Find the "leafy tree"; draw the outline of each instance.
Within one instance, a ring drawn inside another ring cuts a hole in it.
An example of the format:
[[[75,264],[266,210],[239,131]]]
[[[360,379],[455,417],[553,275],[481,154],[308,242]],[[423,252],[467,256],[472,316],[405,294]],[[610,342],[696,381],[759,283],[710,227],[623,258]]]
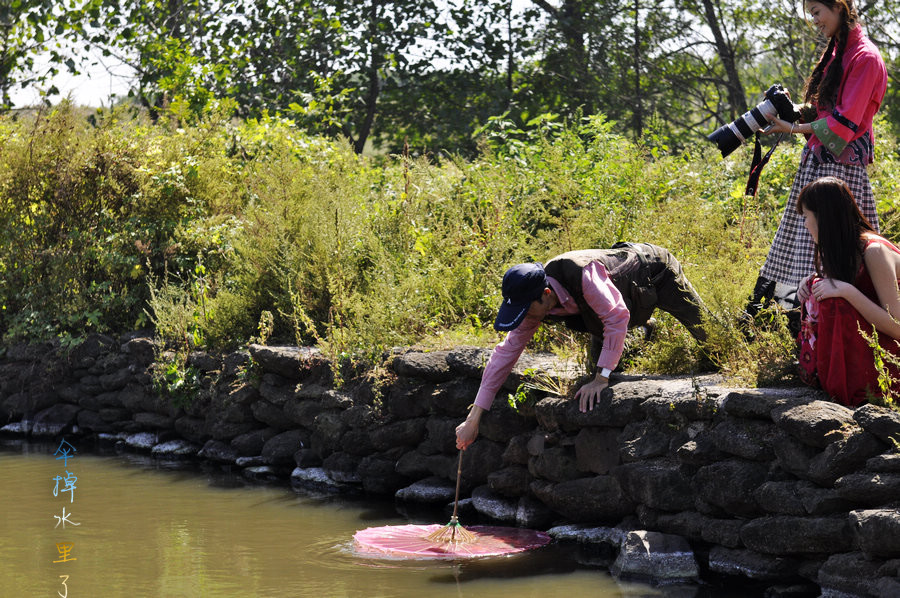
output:
[[[68,9],[66,5],[48,0],[17,0],[0,2],[0,109],[6,110],[11,107],[10,92],[17,83],[22,87],[47,84],[63,66],[73,72],[78,71],[75,62],[64,53],[61,45],[51,42],[71,33],[77,22],[77,12]],[[35,58],[43,52],[47,53],[48,65],[43,72],[36,71]],[[54,86],[47,90],[48,94],[58,93]]]
[[[340,103],[349,108],[342,119],[341,131],[352,143],[357,153],[361,153],[373,130],[381,99],[386,92],[403,93],[405,87],[427,73],[432,63],[432,53],[426,45],[446,27],[439,23],[440,8],[436,0],[368,0],[364,2],[337,0],[332,7],[341,24],[342,40],[348,51],[337,57],[334,79],[338,89],[349,91]]]
[[[177,96],[187,101],[193,110],[198,111],[217,93],[225,90],[221,83],[227,76],[229,66],[211,61],[208,45],[221,37],[221,30],[230,19],[238,15],[238,5],[231,1],[189,0],[89,0],[81,9],[85,17],[80,33],[87,47],[101,50],[105,56],[113,56],[134,70],[134,93],[141,105],[146,106],[155,119],[159,109]]]
[[[595,112],[596,93],[599,82],[591,66],[593,57],[602,63],[608,43],[617,37],[612,25],[614,16],[622,9],[615,2],[601,3],[584,0],[563,0],[558,7],[544,0],[533,0],[533,4],[543,10],[548,17],[552,27],[547,33],[554,46],[543,59],[547,72],[556,79],[573,105],[582,107],[589,114]],[[592,57],[590,52],[592,45],[597,55]]]
[[[664,0],[651,3],[646,0],[359,0],[299,0],[290,4],[264,0],[86,0],[78,11],[47,10],[51,3],[30,0],[5,5],[0,14],[7,59],[1,63],[5,98],[12,81],[33,82],[22,74],[33,51],[48,38],[49,26],[64,33],[79,31],[87,45],[116,56],[135,70],[134,93],[153,115],[163,106],[175,107],[183,118],[202,113],[213,99],[233,98],[240,117],[258,117],[275,113],[288,114],[309,131],[347,137],[357,152],[370,145],[397,152],[406,142],[418,149],[477,152],[473,134],[491,118],[503,115],[521,126],[548,112],[567,118],[602,113],[636,139],[650,127],[675,147],[684,146],[746,110],[772,82],[782,82],[798,97],[822,42],[802,20],[793,0]],[[898,0],[860,3],[873,38],[893,65],[900,57],[896,20]],[[896,121],[900,115],[888,100],[885,111]],[[9,16],[14,9],[26,17]]]
[[[711,33],[716,53],[724,75],[716,82],[725,88],[731,120],[746,109],[746,95],[738,69],[739,52],[747,49],[745,31],[737,22],[742,10],[726,3],[722,0],[700,0],[699,2],[691,1],[685,2],[684,8],[691,13],[701,15]]]
[[[871,0],[864,2],[860,2],[859,10],[864,19],[868,35],[879,48],[887,64],[888,84],[886,95],[882,105],[881,112],[886,114],[895,128],[900,124],[900,70],[900,30],[897,25],[900,20],[900,3],[896,0],[883,0],[877,2]]]
[[[530,65],[534,96],[543,109],[569,116],[603,113],[637,138],[641,136],[649,120],[657,113],[669,118],[677,114],[684,101],[673,98],[669,88],[668,74],[672,67],[672,52],[687,28],[681,14],[670,4],[640,0],[564,0],[557,6],[544,0],[532,0],[532,5],[547,19],[547,26],[540,35],[540,51]]]
[[[243,116],[258,116],[266,112],[291,112],[311,129],[346,136],[360,153],[372,135],[383,94],[403,87],[423,76],[432,62],[428,44],[442,28],[438,21],[440,8],[434,0],[368,0],[360,3],[341,0],[307,0],[287,4],[258,0],[155,0],[149,3],[132,0],[93,0],[92,12],[101,26],[90,41],[118,54],[137,72],[137,92],[143,104],[156,109],[175,96],[187,96],[192,109],[199,109],[214,96],[234,98]]]
[[[535,51],[533,32],[541,14],[534,8],[516,12],[513,0],[463,0],[450,7],[447,16],[447,23],[438,30],[434,48],[430,50],[431,65],[415,79],[407,78],[400,86],[385,88],[375,131],[381,143],[393,151],[399,151],[406,141],[412,148],[451,151],[472,155],[478,150],[472,133],[492,117],[508,113],[525,121],[542,111],[540,102],[531,101],[535,94],[526,64]]]
[[[338,70],[338,60],[347,49],[343,37],[343,26],[331,2],[327,0],[310,0],[292,3],[273,3],[268,0],[248,0],[239,4],[240,18],[229,18],[222,28],[220,38],[210,42],[210,60],[230,66],[226,86],[220,90],[236,100],[242,116],[256,116],[267,110],[287,110],[292,103],[302,103],[306,109],[304,120],[310,127],[323,123],[333,124],[340,120],[334,110],[335,100],[341,96],[340,89],[331,94],[335,87],[333,79]]]

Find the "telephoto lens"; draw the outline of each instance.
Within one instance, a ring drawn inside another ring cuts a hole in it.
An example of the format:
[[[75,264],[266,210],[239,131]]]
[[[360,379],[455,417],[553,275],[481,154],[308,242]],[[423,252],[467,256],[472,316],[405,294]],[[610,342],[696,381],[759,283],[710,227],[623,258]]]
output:
[[[766,99],[734,121],[719,128],[708,136],[707,139],[717,144],[723,158],[729,155],[758,130],[769,125],[772,119],[777,116],[777,112],[772,102]]]
[[[715,143],[720,151],[723,158],[729,155],[758,130],[769,125],[777,117],[790,122],[796,122],[800,117],[800,113],[796,106],[792,103],[787,93],[780,84],[775,84],[767,90],[763,101],[734,121],[719,128],[709,135],[707,139]]]

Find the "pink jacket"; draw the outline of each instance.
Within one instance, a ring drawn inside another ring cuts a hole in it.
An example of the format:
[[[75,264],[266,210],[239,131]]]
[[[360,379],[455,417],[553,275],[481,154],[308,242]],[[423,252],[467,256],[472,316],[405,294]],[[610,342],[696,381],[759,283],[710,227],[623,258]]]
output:
[[[808,139],[807,148],[822,162],[836,162],[866,165],[873,161],[874,135],[872,131],[872,121],[881,104],[886,91],[887,75],[885,64],[877,48],[862,31],[862,27],[858,25],[850,31],[842,61],[843,73],[835,107],[819,107],[817,119],[811,123],[814,134]],[[852,143],[861,139],[866,132],[870,134],[868,143]],[[822,154],[826,148],[834,158],[829,159]]]

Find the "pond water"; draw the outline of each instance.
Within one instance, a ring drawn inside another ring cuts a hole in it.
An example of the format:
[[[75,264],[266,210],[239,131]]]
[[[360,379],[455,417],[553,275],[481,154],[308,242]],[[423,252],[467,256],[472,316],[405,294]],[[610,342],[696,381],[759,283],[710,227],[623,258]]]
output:
[[[247,485],[237,476],[193,470],[173,470],[147,458],[130,455],[92,455],[81,449],[65,462],[52,456],[57,446],[8,443],[0,447],[0,597],[176,597],[180,598],[263,597],[491,597],[542,598],[582,596],[602,597],[699,596],[697,588],[657,588],[614,581],[603,569],[581,565],[577,547],[556,545],[512,557],[463,562],[374,560],[355,554],[352,547],[353,532],[366,527],[410,523],[390,502],[305,495],[283,486]],[[415,523],[443,523],[440,519]]]

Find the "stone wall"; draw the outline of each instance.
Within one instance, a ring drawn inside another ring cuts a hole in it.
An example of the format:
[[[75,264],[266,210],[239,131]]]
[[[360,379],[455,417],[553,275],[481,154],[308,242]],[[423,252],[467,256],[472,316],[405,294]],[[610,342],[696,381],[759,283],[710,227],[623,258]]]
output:
[[[610,556],[607,564],[616,575],[675,580],[722,577],[771,586],[765,595],[900,596],[900,414],[870,405],[851,411],[805,389],[729,389],[714,378],[686,379],[639,378],[614,375],[612,388],[592,412],[580,413],[574,401],[536,394],[532,405],[515,413],[501,395],[482,421],[480,438],[463,456],[463,507],[504,523],[547,529],[561,541],[583,542]],[[189,403],[179,407],[155,393],[151,375],[155,350],[152,340],[135,334],[116,339],[95,334],[66,355],[49,345],[8,346],[0,363],[0,422],[3,434],[36,438],[83,435],[163,458],[194,458],[238,468],[250,479],[290,481],[295,486],[335,492],[352,491],[395,496],[398,501],[444,505],[453,500],[458,455],[454,431],[474,398],[488,351],[472,348],[430,352],[394,352],[379,369],[334,389],[330,365],[315,349],[259,346],[222,356],[194,353],[189,361],[201,374],[201,387]],[[574,376],[550,357],[526,356],[506,383],[514,391],[528,367],[565,379]]]

